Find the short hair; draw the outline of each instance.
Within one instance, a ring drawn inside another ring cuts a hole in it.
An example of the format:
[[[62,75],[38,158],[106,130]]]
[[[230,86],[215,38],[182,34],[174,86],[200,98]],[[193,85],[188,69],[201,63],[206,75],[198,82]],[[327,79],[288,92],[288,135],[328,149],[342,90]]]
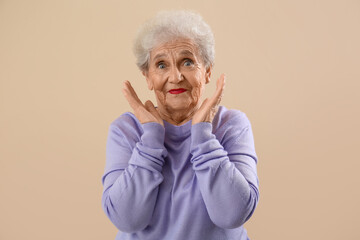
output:
[[[161,11],[153,18],[144,23],[140,28],[135,38],[133,50],[136,58],[136,63],[140,70],[144,71],[148,70],[151,50],[155,47],[163,43],[179,38],[183,38],[192,40],[198,48],[203,61],[206,67],[208,67],[214,64],[215,52],[215,42],[213,34],[208,24],[204,21],[200,15],[192,11],[184,10],[174,10],[172,11]]]

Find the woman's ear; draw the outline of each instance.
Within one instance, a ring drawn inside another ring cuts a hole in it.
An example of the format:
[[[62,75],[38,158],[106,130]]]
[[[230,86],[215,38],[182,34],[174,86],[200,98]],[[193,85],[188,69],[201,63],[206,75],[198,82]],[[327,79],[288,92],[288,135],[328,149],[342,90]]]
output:
[[[148,71],[144,70],[145,71],[142,71],[143,76],[145,76],[147,82],[148,88],[149,90],[153,90],[153,84],[152,80],[148,77]]]
[[[205,82],[206,84],[210,82],[212,70],[212,65],[211,65],[206,69],[205,78]]]

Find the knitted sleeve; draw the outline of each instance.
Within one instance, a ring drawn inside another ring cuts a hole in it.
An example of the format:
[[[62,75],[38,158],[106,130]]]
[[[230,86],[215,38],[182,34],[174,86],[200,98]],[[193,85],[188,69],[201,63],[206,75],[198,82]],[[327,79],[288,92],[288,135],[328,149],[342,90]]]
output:
[[[165,130],[159,123],[151,123],[139,124],[133,115],[123,115],[120,119],[110,125],[106,148],[106,162],[105,171],[102,180],[103,185],[102,206],[105,213],[112,222],[120,231],[127,232],[135,232],[144,229],[150,222],[155,205],[158,191],[158,187],[163,180],[161,172],[167,152],[164,146],[164,140]]]
[[[192,126],[191,139],[192,143],[191,151],[192,157],[191,161],[198,181],[201,193],[211,220],[218,226],[224,228],[235,228],[241,226],[250,218],[254,211],[258,202],[259,196],[257,171],[256,167],[257,163],[257,157],[255,152],[253,135],[250,122],[244,113],[236,113],[224,124],[220,127],[218,137],[213,133],[212,124],[205,122],[199,123]]]

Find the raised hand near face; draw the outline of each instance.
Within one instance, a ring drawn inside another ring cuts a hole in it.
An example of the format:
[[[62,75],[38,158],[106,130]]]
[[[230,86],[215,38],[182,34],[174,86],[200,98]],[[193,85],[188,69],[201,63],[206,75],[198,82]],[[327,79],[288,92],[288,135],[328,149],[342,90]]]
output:
[[[129,104],[133,110],[136,117],[142,124],[150,122],[156,122],[164,126],[163,121],[158,112],[151,101],[149,100],[145,102],[145,104],[144,105],[138,97],[135,91],[131,85],[129,81],[125,81],[123,87],[122,91]]]
[[[192,120],[192,125],[193,125],[200,122],[212,122],[212,121],[214,117],[217,112],[223,93],[223,92],[225,85],[225,76],[223,73],[217,81],[216,89],[215,93],[211,98],[207,98],[205,99],[200,107],[195,113]]]

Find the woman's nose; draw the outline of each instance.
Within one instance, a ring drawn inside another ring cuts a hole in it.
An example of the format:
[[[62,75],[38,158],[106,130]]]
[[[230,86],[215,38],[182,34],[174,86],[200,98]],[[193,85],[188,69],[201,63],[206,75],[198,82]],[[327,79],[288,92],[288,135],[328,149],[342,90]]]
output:
[[[169,82],[172,83],[178,83],[183,80],[183,77],[181,73],[177,67],[172,67],[169,78]]]

